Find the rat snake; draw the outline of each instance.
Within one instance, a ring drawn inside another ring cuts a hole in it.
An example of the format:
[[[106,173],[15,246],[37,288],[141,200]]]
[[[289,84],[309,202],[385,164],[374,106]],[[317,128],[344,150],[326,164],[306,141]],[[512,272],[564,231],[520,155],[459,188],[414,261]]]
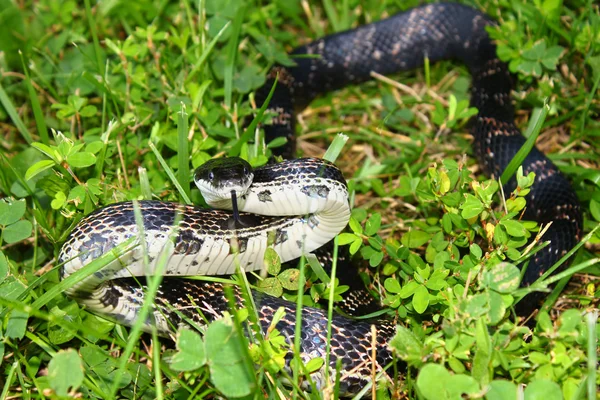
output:
[[[304,107],[318,94],[370,79],[371,72],[386,74],[420,67],[426,57],[432,62],[455,57],[467,66],[472,76],[471,105],[479,110],[471,129],[475,154],[485,173],[498,177],[526,140],[515,125],[510,95],[511,78],[506,65],[496,57],[496,48],[484,28],[494,22],[486,15],[472,8],[458,4],[442,3],[418,7],[381,21],[320,39],[294,50],[291,54],[297,64],[292,67],[276,66],[271,69],[265,85],[256,92],[257,103],[262,104],[277,79],[269,108],[276,116],[271,124],[264,126],[266,141],[279,137],[288,137],[288,144],[278,151],[287,159],[294,155],[294,110]],[[187,275],[198,272],[231,273],[237,264],[246,269],[259,268],[267,241],[276,248],[284,260],[313,249],[311,231],[320,227],[327,232],[319,242],[335,236],[346,224],[349,213],[343,177],[333,165],[317,160],[300,160],[267,166],[266,181],[259,178],[262,170],[255,171],[256,188],[260,187],[281,172],[290,186],[283,190],[283,194],[302,193],[304,175],[301,168],[290,168],[288,163],[309,164],[319,171],[307,175],[321,183],[304,183],[309,186],[298,203],[304,206],[295,217],[285,218],[202,210],[190,206],[154,201],[139,202],[139,208],[147,253],[135,252],[97,272],[72,288],[69,293],[94,311],[131,325],[143,302],[144,292],[139,280],[125,277],[152,272],[143,268],[145,256],[151,268],[170,245],[174,262],[167,264],[166,275]],[[550,160],[534,147],[523,163],[524,173],[536,172],[536,181],[527,199],[529,205],[523,217],[542,223],[553,222],[542,238],[551,242],[530,261],[522,283],[530,284],[580,240],[582,218],[576,195],[567,180]],[[375,321],[375,338],[371,337],[373,322],[355,321],[335,314],[332,325],[330,368],[341,360],[342,372],[340,393],[357,393],[371,378],[372,366],[379,372],[394,359],[387,345],[396,330],[388,321]],[[125,238],[139,235],[134,203],[129,202],[106,206],[83,219],[69,237],[60,254],[63,279],[122,242]],[[218,319],[228,308],[223,284],[187,279],[165,279],[158,292],[153,315],[146,323],[155,324],[162,330],[172,329],[180,322],[182,314],[195,321]],[[325,357],[327,324],[326,312],[306,306],[302,315],[301,357],[306,361],[314,357]],[[268,328],[274,312],[281,306],[287,313],[275,326],[293,342],[295,322],[295,303],[253,292],[260,323],[264,331]],[[341,216],[308,207],[307,199],[329,201],[333,186],[340,190],[340,200],[334,208]],[[263,207],[277,187],[272,187],[252,194]],[[319,388],[325,386],[322,369],[311,375]],[[223,247],[213,253],[204,249],[216,243]],[[296,232],[286,231],[288,224],[301,226]],[[372,343],[376,346],[376,358],[371,357]],[[231,200],[217,200],[231,208]],[[241,292],[236,288],[237,301],[242,302]],[[285,172],[299,173],[302,177],[295,178]],[[507,191],[515,187],[514,181],[507,184]],[[286,243],[296,250],[282,250]],[[254,235],[262,235],[259,244]],[[234,261],[225,267],[224,260]]]

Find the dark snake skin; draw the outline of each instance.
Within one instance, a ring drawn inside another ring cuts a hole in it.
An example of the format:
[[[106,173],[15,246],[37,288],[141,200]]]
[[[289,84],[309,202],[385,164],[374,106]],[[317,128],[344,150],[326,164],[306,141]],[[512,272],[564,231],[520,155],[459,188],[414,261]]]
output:
[[[295,120],[294,110],[305,106],[319,94],[371,79],[370,73],[388,74],[421,67],[426,56],[432,62],[445,59],[458,59],[468,67],[472,76],[471,105],[479,110],[471,128],[474,152],[484,172],[490,176],[499,177],[526,140],[514,123],[514,110],[510,97],[512,82],[507,66],[496,56],[496,47],[487,34],[485,27],[494,23],[488,16],[466,5],[443,3],[419,7],[378,22],[326,37],[294,50],[291,55],[311,54],[319,57],[295,58],[297,66],[290,68],[274,67],[266,84],[258,93],[257,99],[265,99],[278,74],[279,82],[269,107],[279,115],[274,124],[265,127],[267,142],[279,136],[286,136],[291,144],[280,151],[285,158],[294,154],[293,140]],[[553,223],[541,239],[551,243],[535,255],[528,265],[521,284],[529,286],[581,239],[582,215],[577,197],[569,182],[553,163],[535,147],[522,164],[525,174],[535,171],[536,179],[527,200],[527,208],[522,218],[536,221],[540,224]],[[520,314],[528,313],[536,302],[529,301],[521,305]],[[516,179],[504,186],[507,194],[516,187]]]

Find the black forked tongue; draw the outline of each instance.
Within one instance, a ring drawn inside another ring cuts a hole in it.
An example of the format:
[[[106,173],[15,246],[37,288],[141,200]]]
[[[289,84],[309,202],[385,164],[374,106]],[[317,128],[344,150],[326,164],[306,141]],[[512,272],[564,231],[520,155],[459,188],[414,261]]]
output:
[[[236,191],[232,189],[231,194],[232,205],[233,217],[236,224],[241,223],[239,214]]]

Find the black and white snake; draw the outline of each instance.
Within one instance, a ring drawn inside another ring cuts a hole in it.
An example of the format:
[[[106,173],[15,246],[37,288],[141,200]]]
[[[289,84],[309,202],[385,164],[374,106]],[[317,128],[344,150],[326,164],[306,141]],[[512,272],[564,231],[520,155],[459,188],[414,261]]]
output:
[[[334,237],[347,223],[349,212],[345,182],[337,168],[323,161],[304,159],[271,165],[255,172],[254,179],[257,190],[238,198],[240,210],[261,213],[295,205],[300,207],[293,217],[272,217],[204,210],[178,204],[150,201],[138,203],[145,237],[144,254],[137,249],[73,287],[70,293],[93,310],[130,325],[144,302],[144,291],[137,281],[127,276],[149,274],[165,249],[172,251],[165,272],[168,276],[202,273],[229,274],[239,266],[245,269],[260,268],[267,241],[285,261],[310,251]],[[267,142],[281,136],[290,139],[281,154],[288,158],[294,155],[294,109],[303,107],[319,94],[369,79],[372,72],[386,74],[419,67],[426,56],[431,61],[456,57],[466,64],[473,77],[471,104],[480,111],[472,124],[475,154],[487,174],[499,176],[525,141],[513,120],[514,112],[510,98],[511,78],[505,64],[496,57],[496,49],[484,29],[493,22],[485,14],[466,6],[446,3],[422,6],[373,24],[323,38],[293,51],[292,56],[311,54],[316,57],[297,57],[295,67],[274,66],[264,87],[257,92],[258,103],[263,102],[275,80],[279,79],[269,107],[278,116],[265,129]],[[529,264],[522,284],[528,285],[577,243],[581,235],[582,217],[576,196],[569,183],[548,158],[534,148],[523,162],[524,172],[536,172],[536,182],[529,195],[525,218],[552,225],[542,238],[551,244],[540,251]],[[372,337],[371,322],[356,321],[337,315],[333,317],[330,366],[341,360],[342,370],[340,393],[355,393],[370,380],[373,364],[379,372],[394,359],[387,345],[396,330],[390,322],[376,321],[376,338]],[[139,236],[133,203],[118,203],[98,210],[83,219],[71,234],[61,251],[62,276],[66,277],[130,237]],[[181,319],[172,306],[194,321],[202,321],[199,311],[210,320],[219,318],[228,308],[221,283],[176,279],[164,279],[157,296],[154,319],[147,321],[165,331],[174,328]],[[305,361],[315,357],[325,357],[327,324],[326,312],[313,308],[304,308],[300,355]],[[295,304],[255,292],[256,309],[263,329],[267,330],[274,312],[282,306],[287,313],[276,327],[293,341],[295,322]],[[319,388],[324,386],[322,369],[313,375]],[[209,169],[198,175],[197,180],[211,180]],[[371,358],[372,342],[376,344],[376,358]],[[285,200],[281,206],[274,204],[279,195]],[[148,256],[150,271],[145,269],[143,259]],[[229,203],[226,197],[215,202]]]

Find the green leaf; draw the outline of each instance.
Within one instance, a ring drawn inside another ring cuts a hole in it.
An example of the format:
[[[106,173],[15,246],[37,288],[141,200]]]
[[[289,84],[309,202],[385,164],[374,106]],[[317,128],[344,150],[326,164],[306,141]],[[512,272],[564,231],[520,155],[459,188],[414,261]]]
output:
[[[479,215],[484,209],[482,202],[478,198],[471,194],[465,194],[466,199],[462,207],[461,216],[466,219],[470,219],[475,217]]]
[[[81,324],[81,319],[79,316],[80,309],[76,302],[71,302],[62,309],[55,306],[50,310],[50,314],[52,317],[48,324],[48,337],[52,344],[57,344],[55,345],[66,343],[75,337],[76,333],[73,329],[63,327],[62,321],[67,321],[76,324]]]
[[[95,154],[99,152],[104,148],[104,144],[102,141],[98,140],[90,143],[85,146],[85,151],[90,153]]]
[[[373,236],[374,235],[379,231],[381,224],[381,214],[379,213],[375,213],[366,221],[365,226],[365,234],[369,236]]]
[[[178,352],[172,357],[170,364],[172,369],[176,371],[193,371],[203,366],[206,362],[206,355],[204,342],[198,333],[184,328],[179,331],[177,335],[177,340],[176,344]]]
[[[66,202],[67,199],[65,194],[60,191],[56,193],[55,197],[51,202],[51,207],[56,210],[58,210],[62,208]]]
[[[503,380],[493,380],[488,386],[487,392],[485,396],[486,400],[517,400],[517,388],[515,384],[509,381]]]
[[[305,366],[307,370],[308,373],[312,373],[318,371],[324,364],[324,359],[320,357],[316,357],[311,359],[307,362]]]
[[[96,162],[96,157],[93,153],[89,152],[79,152],[77,153],[71,154],[67,157],[67,161],[69,165],[75,168],[81,168],[88,167],[92,165]]]
[[[452,231],[452,220],[449,214],[444,214],[442,218],[442,226],[444,230],[444,232],[449,233],[453,232]]]
[[[426,399],[431,400],[440,400],[444,399],[453,400],[468,397],[463,395],[475,394],[480,390],[479,386],[473,378],[466,375],[460,374],[451,375],[443,366],[436,364],[427,364],[421,369],[417,378],[417,387],[422,396]]]
[[[559,335],[563,337],[567,337],[572,336],[576,334],[577,327],[581,321],[581,315],[579,310],[575,309],[569,309],[562,313],[559,320],[560,326],[559,331]]]
[[[264,262],[266,267],[269,274],[274,276],[280,273],[281,267],[281,260],[278,253],[271,247],[268,247],[264,254]]]
[[[396,278],[392,277],[388,277],[384,282],[384,286],[387,291],[393,293],[397,294],[400,293],[401,287],[399,282]]]
[[[418,285],[420,286],[415,290],[412,301],[413,307],[417,313],[422,314],[427,308],[429,304],[429,293],[426,287],[422,285]]]
[[[280,281],[275,277],[268,277],[258,282],[257,286],[265,293],[275,297],[280,297],[283,293],[283,288]]]
[[[31,222],[27,220],[20,220],[15,223],[8,226],[4,228],[2,235],[3,238],[6,243],[10,244],[19,242],[31,236],[32,231],[33,227]]]
[[[483,252],[482,254],[482,250],[480,246],[474,243],[470,245],[469,250],[470,248],[470,252],[477,260],[481,259]]]
[[[25,176],[25,180],[29,180],[41,173],[53,167],[53,166],[57,164],[52,160],[41,160],[31,166],[26,172]]]
[[[356,254],[356,253],[360,248],[362,245],[362,239],[358,237],[357,238],[350,246],[349,251],[352,254]]]
[[[417,282],[413,280],[411,280],[404,285],[399,293],[400,297],[403,298],[407,298],[413,295],[416,291],[421,285]]]
[[[384,253],[380,251],[377,251],[373,253],[369,259],[369,264],[371,267],[375,267],[379,265],[382,261],[384,256]]]
[[[349,221],[349,226],[354,233],[359,236],[363,234],[363,230],[361,225],[360,224],[355,218],[351,217]]]
[[[423,344],[419,338],[409,329],[401,325],[398,325],[396,334],[389,344],[391,348],[395,351],[399,358],[405,360],[418,361],[421,359],[423,351]]]
[[[518,289],[520,280],[520,270],[515,265],[508,263],[501,263],[496,265],[489,270],[484,272],[482,282],[487,287],[500,293],[511,293]]]
[[[31,144],[32,147],[38,150],[44,154],[48,157],[52,159],[55,163],[59,163],[61,160],[60,156],[57,150],[53,147],[51,147],[42,143],[36,142],[35,142]]]
[[[8,276],[9,268],[9,264],[8,259],[1,250],[0,252],[0,283],[4,281],[4,279]]]
[[[522,197],[518,197],[516,198],[507,199],[506,201],[508,213],[516,213],[522,210],[526,205],[526,200]]]
[[[26,209],[26,204],[25,200],[20,200],[9,202],[0,200],[0,225],[4,225],[4,226],[12,224],[16,222],[24,216]]]
[[[403,235],[401,239],[401,243],[405,246],[409,248],[417,248],[425,244],[430,238],[430,234],[423,231],[417,230],[411,230]]]
[[[600,202],[594,199],[590,199],[590,212],[592,216],[595,220],[600,222]]]
[[[501,219],[500,224],[504,226],[508,234],[514,237],[521,237],[525,236],[526,230],[522,223],[520,221],[512,220],[502,220]]]
[[[24,337],[27,326],[27,322],[29,317],[28,313],[18,310],[13,310],[10,315],[6,328],[5,336],[9,338],[21,339]]]
[[[95,115],[97,111],[97,109],[95,106],[91,105],[87,105],[80,110],[80,115],[83,117],[91,117]]]
[[[252,367],[248,362],[247,351],[240,335],[235,331],[233,327],[227,324],[221,319],[210,324],[206,332],[205,337],[206,353],[211,374],[210,377],[211,381],[220,392],[226,397],[230,397],[234,398],[248,396],[253,392],[256,386],[255,372]]]
[[[555,70],[559,60],[565,49],[560,46],[554,46],[547,49],[541,60],[542,65],[546,68],[550,70]]]
[[[64,397],[68,395],[70,391],[74,391],[82,385],[84,377],[84,371],[79,354],[74,349],[69,349],[65,351],[60,351],[54,355],[48,366],[48,375],[50,386],[58,396]]]
[[[290,290],[298,290],[299,285],[300,281],[300,271],[295,268],[290,268],[285,270],[277,276],[278,280],[285,289]]]
[[[528,60],[537,60],[541,59],[544,55],[546,50],[546,45],[545,40],[541,40],[539,41],[533,45],[533,47],[529,49],[522,52],[522,57]]]
[[[488,291],[488,298],[489,310],[487,316],[489,325],[495,325],[499,323],[505,315],[507,307],[511,305],[513,301],[505,300],[506,299],[512,299],[512,296],[508,295],[503,296],[498,293],[494,291]]]
[[[482,386],[486,385],[490,380],[491,376],[492,346],[487,326],[482,319],[477,319],[475,334],[477,349],[473,360],[472,375]]]
[[[361,238],[352,233],[346,233],[346,232],[338,235],[337,239],[339,245],[346,245],[356,240]]]
[[[550,380],[544,379],[540,379],[529,383],[525,389],[524,394],[524,400],[562,400],[562,393],[560,387],[557,383]]]

